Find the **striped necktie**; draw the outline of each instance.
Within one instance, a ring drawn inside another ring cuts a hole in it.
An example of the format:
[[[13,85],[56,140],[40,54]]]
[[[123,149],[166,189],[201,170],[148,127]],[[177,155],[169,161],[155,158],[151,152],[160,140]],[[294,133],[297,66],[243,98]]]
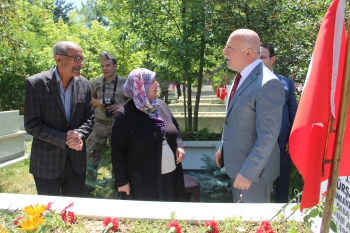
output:
[[[241,78],[242,77],[240,73],[238,73],[234,81],[234,84],[230,94],[228,105],[230,105],[232,99],[236,91]]]

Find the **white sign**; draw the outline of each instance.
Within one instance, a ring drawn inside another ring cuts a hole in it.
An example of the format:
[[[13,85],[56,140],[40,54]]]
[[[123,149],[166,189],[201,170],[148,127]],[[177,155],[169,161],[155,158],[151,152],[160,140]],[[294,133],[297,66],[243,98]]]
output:
[[[339,177],[338,180],[337,184],[337,188],[334,201],[334,206],[337,206],[337,211],[333,213],[332,217],[337,226],[337,229],[338,233],[350,233],[350,176],[345,176],[347,177]]]

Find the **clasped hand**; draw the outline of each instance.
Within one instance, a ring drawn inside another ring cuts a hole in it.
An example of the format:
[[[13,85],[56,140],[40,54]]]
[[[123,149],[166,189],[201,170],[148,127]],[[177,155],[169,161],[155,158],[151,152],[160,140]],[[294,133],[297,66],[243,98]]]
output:
[[[81,138],[80,134],[73,130],[69,130],[67,133],[67,135],[66,144],[67,144],[69,148],[79,151],[82,150],[83,146],[83,142]]]

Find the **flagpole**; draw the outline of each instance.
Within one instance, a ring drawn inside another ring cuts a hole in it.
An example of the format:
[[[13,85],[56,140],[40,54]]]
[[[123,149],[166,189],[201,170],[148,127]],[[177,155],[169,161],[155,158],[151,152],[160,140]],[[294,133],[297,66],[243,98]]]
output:
[[[335,146],[333,152],[333,156],[327,190],[326,200],[325,200],[323,217],[322,218],[321,233],[329,233],[332,216],[337,182],[339,170],[344,137],[348,110],[348,102],[350,95],[350,40],[350,30],[348,30],[348,36],[346,57],[345,68],[346,68],[342,88],[342,94],[340,102],[340,111],[338,123],[336,133],[336,137]]]

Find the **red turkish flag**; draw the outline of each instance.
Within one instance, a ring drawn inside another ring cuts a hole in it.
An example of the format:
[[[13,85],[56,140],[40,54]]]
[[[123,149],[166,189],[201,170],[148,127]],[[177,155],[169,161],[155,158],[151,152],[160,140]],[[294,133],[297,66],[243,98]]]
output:
[[[346,52],[346,39],[344,19],[345,7],[345,0],[334,0],[327,11],[320,28],[317,38],[304,87],[290,137],[289,142],[291,158],[304,179],[303,193],[301,203],[301,209],[308,208],[314,206],[319,202],[320,194],[320,183],[329,178],[331,164],[326,164],[325,169],[324,176],[322,176],[322,161],[326,147],[326,159],[332,159],[333,150],[335,142],[335,133],[330,133],[328,141],[328,148],[326,140],[328,129],[328,123],[332,116],[335,118],[333,127],[336,128],[338,117],[341,92],[344,75],[344,71]],[[339,176],[350,175],[350,131],[349,124],[346,125]],[[349,123],[349,113],[347,120]]]

